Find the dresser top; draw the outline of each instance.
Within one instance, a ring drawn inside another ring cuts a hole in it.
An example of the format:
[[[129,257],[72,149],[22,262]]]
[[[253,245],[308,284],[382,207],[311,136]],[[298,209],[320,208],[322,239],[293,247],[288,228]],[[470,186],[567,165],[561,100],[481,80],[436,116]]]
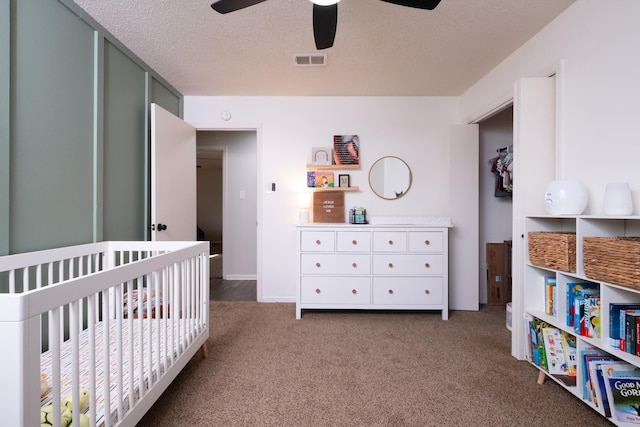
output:
[[[453,227],[451,224],[447,225],[423,224],[362,224],[340,223],[308,223],[304,224],[297,224],[296,228],[321,229],[339,229],[343,228],[367,230],[388,229],[423,229],[427,228],[438,229],[450,228]]]

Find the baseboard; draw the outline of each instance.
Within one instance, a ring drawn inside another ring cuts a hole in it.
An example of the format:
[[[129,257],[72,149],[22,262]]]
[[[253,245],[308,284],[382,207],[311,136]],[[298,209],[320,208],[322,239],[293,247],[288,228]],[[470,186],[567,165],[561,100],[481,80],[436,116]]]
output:
[[[264,297],[259,300],[259,302],[266,303],[295,303],[296,301],[295,297],[268,297],[264,298]]]
[[[246,275],[238,274],[229,274],[224,277],[225,280],[257,280],[257,275],[255,274]]]

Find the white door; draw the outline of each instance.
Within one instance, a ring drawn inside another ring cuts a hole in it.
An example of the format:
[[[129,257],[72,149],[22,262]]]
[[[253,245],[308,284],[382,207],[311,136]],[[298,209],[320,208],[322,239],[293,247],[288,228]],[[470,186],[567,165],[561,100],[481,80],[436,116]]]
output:
[[[191,241],[197,238],[196,141],[196,129],[166,110],[155,104],[151,104],[151,162],[150,166],[151,204],[150,208],[151,220],[151,241]]]
[[[548,182],[554,179],[556,166],[556,97],[555,78],[525,78],[518,81],[515,86],[514,107],[514,155],[512,257],[512,278],[513,288],[512,299],[512,356],[523,359],[525,339],[523,332],[524,328],[522,315],[524,307],[523,300],[524,296],[522,287],[524,271],[525,254],[524,219],[526,215],[546,214],[544,199],[545,188]]]

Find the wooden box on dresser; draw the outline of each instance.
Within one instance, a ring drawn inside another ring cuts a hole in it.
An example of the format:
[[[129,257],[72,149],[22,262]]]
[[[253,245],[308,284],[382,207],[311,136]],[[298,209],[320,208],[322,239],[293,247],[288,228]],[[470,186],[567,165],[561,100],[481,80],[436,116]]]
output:
[[[441,310],[443,320],[448,320],[448,227],[433,227],[421,225],[391,225],[305,224],[297,227],[299,257],[296,308],[296,318],[300,320],[303,309],[368,309],[411,310]]]
[[[525,262],[521,298],[525,323],[523,355],[535,366],[548,377],[553,379],[589,406],[608,418],[614,424],[624,426],[639,425],[640,419],[633,423],[616,419],[616,414],[606,394],[592,399],[594,391],[589,391],[590,377],[587,353],[594,352],[609,356],[636,367],[640,367],[640,356],[619,349],[610,335],[617,335],[615,322],[610,322],[611,304],[640,304],[640,291],[614,283],[608,283],[585,275],[584,237],[623,237],[640,236],[640,216],[617,217],[613,216],[525,216]],[[565,334],[575,337],[576,345],[576,356],[575,385],[539,366],[532,358],[530,337],[527,337],[527,326],[531,319],[545,323]],[[528,232],[576,232],[576,266],[574,272],[556,270],[532,264],[529,252]],[[592,337],[584,336],[571,325],[567,314],[570,310],[567,294],[568,290],[575,287],[575,283],[588,285],[599,289],[599,332]],[[548,300],[545,280],[555,279],[556,292],[554,301],[555,309],[548,314],[547,304]]]

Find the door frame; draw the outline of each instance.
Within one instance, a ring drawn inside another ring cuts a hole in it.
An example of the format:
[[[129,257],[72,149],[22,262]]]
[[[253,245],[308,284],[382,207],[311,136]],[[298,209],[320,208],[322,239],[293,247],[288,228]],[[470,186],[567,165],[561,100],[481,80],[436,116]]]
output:
[[[262,182],[262,127],[259,125],[253,125],[249,124],[241,127],[235,126],[224,127],[226,126],[203,126],[193,125],[196,130],[196,136],[198,132],[217,131],[236,131],[255,132],[256,138],[256,159],[257,171],[256,194],[256,286],[256,298],[258,302],[263,302],[262,291],[262,269],[263,261],[262,238],[262,205],[263,201]],[[225,149],[223,160],[223,237],[223,246],[224,248],[225,235],[228,235],[226,228],[228,221],[227,204],[225,200],[228,195],[226,184],[228,180],[227,154]],[[197,142],[196,144],[196,153],[197,151]]]

